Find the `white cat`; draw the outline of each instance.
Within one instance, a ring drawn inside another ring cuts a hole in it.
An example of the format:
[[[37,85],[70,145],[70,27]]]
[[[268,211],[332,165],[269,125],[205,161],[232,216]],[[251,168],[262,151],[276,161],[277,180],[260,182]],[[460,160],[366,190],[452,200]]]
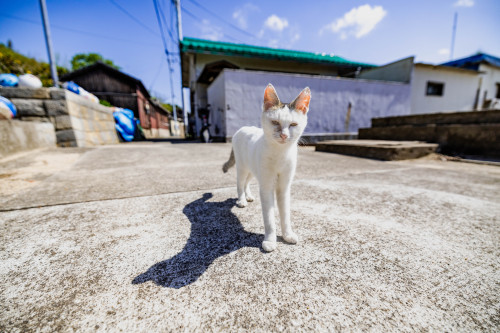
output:
[[[223,166],[224,173],[236,163],[237,177],[238,207],[246,207],[248,203],[254,200],[250,190],[249,183],[253,176],[258,180],[265,231],[265,235],[262,246],[267,253],[276,249],[276,228],[274,218],[274,205],[276,196],[280,217],[283,240],[294,245],[299,239],[292,229],[290,218],[290,193],[291,183],[295,173],[297,158],[297,142],[307,124],[307,115],[311,94],[308,86],[289,104],[281,103],[273,86],[269,84],[266,88],[264,94],[263,112],[261,118],[262,128],[252,127],[243,127],[236,132],[231,140],[233,148],[229,159]]]

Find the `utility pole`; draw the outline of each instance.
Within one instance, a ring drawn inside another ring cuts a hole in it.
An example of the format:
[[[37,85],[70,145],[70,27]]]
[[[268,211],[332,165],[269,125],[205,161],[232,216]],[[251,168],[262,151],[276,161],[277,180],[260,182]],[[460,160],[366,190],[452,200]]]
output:
[[[453,60],[454,47],[455,41],[456,32],[457,20],[457,12],[455,12],[454,16],[454,20],[452,32],[452,37],[450,53],[450,60]]]
[[[51,74],[53,81],[54,86],[57,88],[59,81],[53,55],[51,38],[49,21],[46,6],[45,0],[40,0],[40,3],[43,23],[46,42],[47,50],[49,59]]]
[[[188,127],[188,123],[187,112],[185,105],[183,89],[182,82],[182,67],[181,48],[181,44],[183,37],[182,28],[181,13],[181,9],[180,0],[174,0],[176,8],[178,39],[179,44],[178,45],[180,61],[180,68],[181,90],[181,95],[183,111],[184,121],[185,128],[184,129],[186,134],[186,132]]]

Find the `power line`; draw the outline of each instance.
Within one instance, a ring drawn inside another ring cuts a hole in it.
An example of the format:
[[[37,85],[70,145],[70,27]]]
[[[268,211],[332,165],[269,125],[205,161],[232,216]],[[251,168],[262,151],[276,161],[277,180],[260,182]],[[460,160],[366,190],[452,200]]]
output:
[[[158,3],[158,4],[162,18],[167,30],[169,37],[170,35],[170,40],[175,44],[178,42],[172,33],[173,28],[173,24],[169,25],[169,21],[166,19],[165,14],[164,8],[161,8],[164,6],[160,3]],[[171,6],[169,10],[170,12],[170,22],[172,22],[172,8]]]
[[[118,41],[122,42],[142,44],[148,45],[152,45],[156,46],[158,44],[149,43],[141,41],[138,41],[109,36],[99,34],[66,27],[52,24],[50,24],[51,28],[66,31],[94,37]],[[6,14],[0,14],[0,16],[6,17],[11,19],[29,23],[37,25],[41,25],[43,23],[36,21],[14,16]]]
[[[200,22],[203,20],[197,16],[196,15],[192,13],[184,7],[182,7],[183,12],[197,21]],[[221,32],[222,35],[230,39],[241,43],[246,43],[240,39],[234,37]]]
[[[163,67],[164,61],[163,56],[161,59],[160,65],[157,71],[156,70],[156,74],[149,86],[149,91],[152,91],[155,83],[159,76]]]
[[[249,32],[242,29],[227,21],[223,18],[209,9],[205,7],[196,1],[194,0],[190,0],[194,5],[209,13],[210,14],[215,17],[222,22],[236,30],[246,35],[256,39],[260,39],[258,37]]]
[[[167,62],[170,82],[171,94],[171,105],[173,106],[173,110],[174,120],[177,121],[177,116],[174,101],[175,94],[174,96],[173,77],[173,69],[171,65],[171,61],[169,55],[168,45],[165,36],[162,22],[158,4],[158,0],[153,0],[154,5],[158,23],[160,29],[161,37],[164,47],[165,52],[167,56]]]
[[[129,13],[126,9],[121,6],[116,2],[113,0],[108,0],[130,18],[134,21],[153,34],[158,37],[160,37],[157,32],[153,30],[149,27],[136,18],[133,14]]]

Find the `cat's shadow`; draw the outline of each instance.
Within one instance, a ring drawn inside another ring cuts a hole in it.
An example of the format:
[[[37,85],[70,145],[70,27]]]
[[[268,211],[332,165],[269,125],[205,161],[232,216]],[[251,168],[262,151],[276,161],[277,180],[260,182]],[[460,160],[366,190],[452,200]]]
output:
[[[140,284],[151,280],[158,285],[178,289],[195,282],[207,269],[215,259],[244,247],[251,247],[260,248],[263,239],[263,235],[245,231],[238,218],[232,213],[231,208],[235,206],[237,199],[229,199],[223,202],[207,202],[214,195],[205,192],[202,197],[184,206],[183,212],[188,218],[191,223],[191,231],[190,236],[182,251],[169,259],[156,263],[145,272],[133,279],[132,284]]]

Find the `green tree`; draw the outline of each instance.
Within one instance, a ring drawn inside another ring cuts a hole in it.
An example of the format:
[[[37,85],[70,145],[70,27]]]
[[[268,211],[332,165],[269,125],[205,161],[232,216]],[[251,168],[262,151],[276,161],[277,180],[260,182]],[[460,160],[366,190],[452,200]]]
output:
[[[77,70],[83,67],[94,64],[95,62],[100,61],[114,68],[119,70],[121,68],[120,67],[114,64],[112,60],[106,59],[103,58],[100,54],[96,53],[81,53],[73,56],[72,61],[71,59],[72,71]]]

